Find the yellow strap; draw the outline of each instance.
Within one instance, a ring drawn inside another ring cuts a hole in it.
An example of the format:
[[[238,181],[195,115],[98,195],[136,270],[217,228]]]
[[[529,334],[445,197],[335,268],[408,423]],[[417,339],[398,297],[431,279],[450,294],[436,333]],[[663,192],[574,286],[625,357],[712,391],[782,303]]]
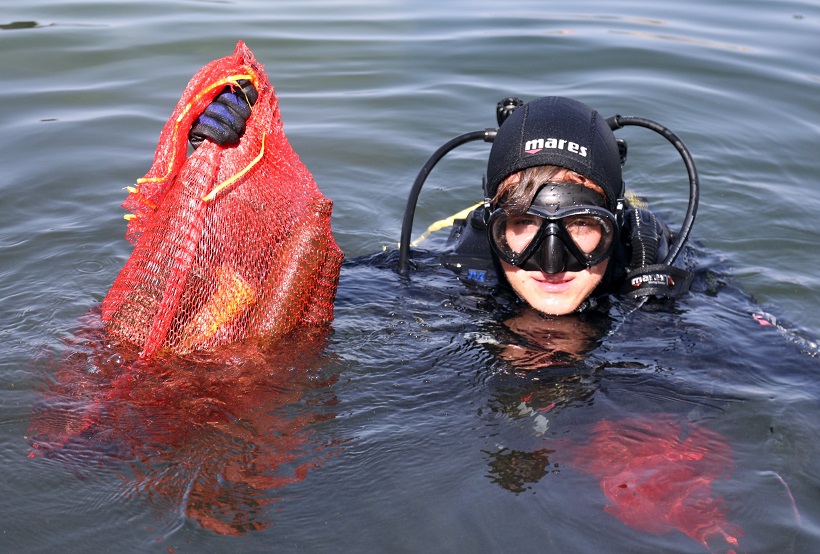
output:
[[[429,226],[425,232],[411,243],[410,246],[416,247],[417,246],[434,232],[453,225],[456,219],[465,219],[471,211],[483,205],[483,200],[444,219],[438,221]]]

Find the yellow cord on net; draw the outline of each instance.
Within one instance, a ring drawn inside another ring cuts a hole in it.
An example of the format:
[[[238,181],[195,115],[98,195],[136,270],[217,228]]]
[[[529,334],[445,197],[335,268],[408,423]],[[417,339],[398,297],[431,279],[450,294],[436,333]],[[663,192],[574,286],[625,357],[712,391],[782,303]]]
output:
[[[263,158],[265,147],[265,134],[262,134],[262,141],[259,154],[246,166],[238,172],[218,185],[201,200],[207,202],[213,200],[216,194],[233,183],[244,175]]]
[[[248,80],[252,82],[254,87],[258,88],[258,76],[250,67],[243,67],[248,73],[235,74],[213,82],[197,94],[191,102],[187,103],[176,119],[173,131],[172,143],[177,143],[180,125],[189,112],[194,102],[198,100],[215,89],[229,85],[234,85],[241,89],[240,80]],[[260,152],[249,164],[238,173],[221,183],[203,198],[203,201],[211,201],[222,190],[240,178],[263,158],[265,136],[263,133]],[[165,175],[160,177],[142,178],[136,180],[136,186],[125,187],[129,193],[134,194],[139,193],[139,186],[144,183],[162,181],[168,178],[172,171],[176,160],[176,152],[169,162]],[[123,218],[129,221],[137,217],[135,214],[126,214]],[[151,208],[156,209],[152,204]]]
[[[229,76],[214,82],[209,85],[194,97],[194,99],[185,106],[176,119],[173,134],[172,143],[176,144],[178,137],[179,129],[183,119],[186,117],[191,108],[193,103],[216,88],[225,86],[229,84],[242,88],[237,81],[242,80],[250,80],[258,88],[258,77],[251,68],[245,67],[247,73]],[[150,182],[163,181],[170,175],[176,162],[176,153],[168,163],[165,175],[160,177],[144,178],[137,179],[136,184],[138,188],[141,183]]]

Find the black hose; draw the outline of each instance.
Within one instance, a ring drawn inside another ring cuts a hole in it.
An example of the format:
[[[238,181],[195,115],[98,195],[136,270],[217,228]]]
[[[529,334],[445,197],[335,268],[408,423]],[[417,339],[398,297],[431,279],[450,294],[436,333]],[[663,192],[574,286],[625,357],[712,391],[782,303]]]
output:
[[[435,165],[450,151],[463,144],[477,140],[483,140],[487,142],[492,142],[498,129],[486,129],[484,130],[465,133],[450,140],[431,155],[418,174],[409,195],[404,215],[399,247],[398,272],[402,275],[407,275],[409,268],[410,245],[414,215],[419,195],[425,181]]]
[[[649,119],[638,117],[616,115],[606,119],[613,131],[629,125],[640,126],[656,132],[664,137],[677,149],[683,160],[688,172],[690,192],[687,212],[680,230],[663,263],[669,265],[673,263],[682,249],[692,229],[697,211],[699,200],[699,184],[697,171],[692,156],[685,145],[671,130],[660,124]]]

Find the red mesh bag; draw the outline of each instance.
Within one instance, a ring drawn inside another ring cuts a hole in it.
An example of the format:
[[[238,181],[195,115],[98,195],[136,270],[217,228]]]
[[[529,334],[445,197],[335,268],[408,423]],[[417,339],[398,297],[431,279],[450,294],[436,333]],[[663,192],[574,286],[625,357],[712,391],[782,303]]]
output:
[[[136,246],[102,303],[102,319],[110,333],[141,348],[141,357],[148,357],[163,349],[179,354],[208,349],[248,338],[280,336],[300,325],[321,325],[330,323],[343,254],[333,239],[330,227],[332,203],[320,193],[312,176],[291,147],[283,131],[277,99],[263,69],[246,46],[240,41],[232,55],[209,63],[192,78],[168,122],[164,126],[150,171],[132,187],[123,206],[131,212],[126,237]],[[259,94],[238,145],[221,147],[207,140],[188,157],[187,133],[196,118],[225,87],[243,79],[251,80]]]

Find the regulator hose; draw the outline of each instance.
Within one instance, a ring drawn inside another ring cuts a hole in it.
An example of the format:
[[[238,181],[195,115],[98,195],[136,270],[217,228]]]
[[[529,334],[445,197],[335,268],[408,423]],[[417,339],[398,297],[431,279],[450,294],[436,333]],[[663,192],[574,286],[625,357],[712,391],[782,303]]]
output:
[[[410,245],[414,215],[420,193],[425,181],[434,167],[447,153],[461,145],[478,140],[492,143],[498,130],[492,127],[484,130],[465,133],[450,140],[433,153],[418,173],[409,195],[403,219],[399,250],[398,271],[401,276],[407,275],[409,268]]]
[[[692,157],[687,147],[671,130],[661,124],[645,118],[629,116],[614,115],[606,120],[610,127],[614,131],[630,125],[643,127],[652,130],[667,139],[676,149],[680,155],[686,167],[689,179],[689,201],[687,211],[682,226],[669,250],[663,264],[672,265],[682,249],[692,229],[697,211],[699,200],[699,183],[697,171]]]

